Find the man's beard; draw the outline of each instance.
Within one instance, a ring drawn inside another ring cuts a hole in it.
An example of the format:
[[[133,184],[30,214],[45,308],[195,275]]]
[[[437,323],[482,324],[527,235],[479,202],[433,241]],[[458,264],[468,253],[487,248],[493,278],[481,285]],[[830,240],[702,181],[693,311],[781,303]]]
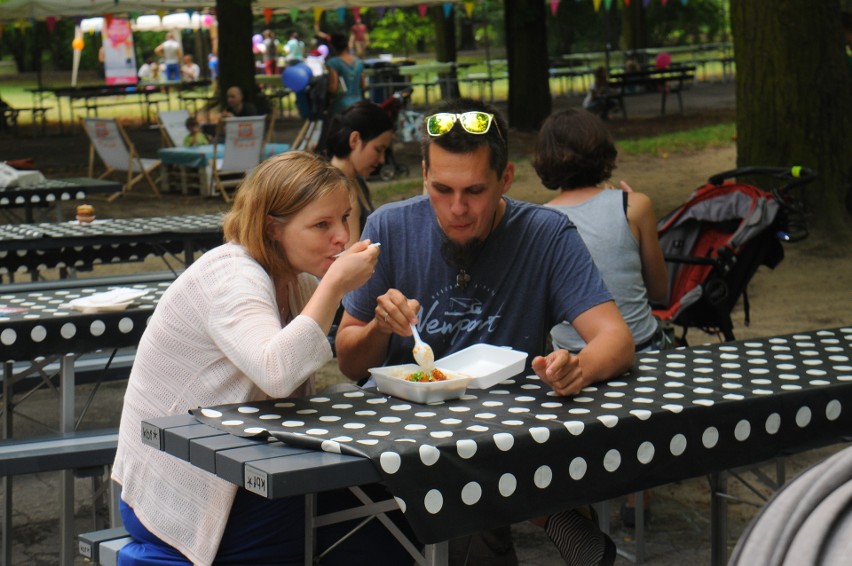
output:
[[[445,238],[440,247],[442,256],[449,265],[459,270],[459,272],[456,277],[456,285],[464,290],[471,280],[470,268],[475,261],[485,244],[485,240],[479,238],[475,238],[463,244],[461,244]]]

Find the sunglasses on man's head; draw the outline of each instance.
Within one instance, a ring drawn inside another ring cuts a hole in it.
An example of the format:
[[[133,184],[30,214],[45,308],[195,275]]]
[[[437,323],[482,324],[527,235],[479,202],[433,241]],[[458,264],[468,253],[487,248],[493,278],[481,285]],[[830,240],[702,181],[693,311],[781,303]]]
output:
[[[489,130],[494,118],[493,114],[481,111],[469,111],[462,113],[437,113],[425,118],[426,127],[426,131],[430,136],[435,137],[443,136],[451,131],[457,120],[460,123],[463,129],[470,134],[481,135],[486,134]]]

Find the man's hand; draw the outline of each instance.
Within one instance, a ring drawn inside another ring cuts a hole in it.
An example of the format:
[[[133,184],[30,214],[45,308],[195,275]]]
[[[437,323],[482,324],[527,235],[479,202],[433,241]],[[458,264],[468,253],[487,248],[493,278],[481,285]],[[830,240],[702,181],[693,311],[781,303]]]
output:
[[[584,378],[578,357],[565,350],[557,350],[545,357],[538,356],[533,359],[532,366],[533,371],[558,394],[564,396],[575,395],[583,388],[589,385]]]

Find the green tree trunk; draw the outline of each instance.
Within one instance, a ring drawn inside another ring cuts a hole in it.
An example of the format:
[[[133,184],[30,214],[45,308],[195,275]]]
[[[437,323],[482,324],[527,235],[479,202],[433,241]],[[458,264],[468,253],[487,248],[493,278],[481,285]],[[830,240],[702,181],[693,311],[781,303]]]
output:
[[[506,40],[509,78],[508,117],[509,125],[521,131],[536,131],[551,111],[552,105],[549,83],[546,18],[546,3],[539,0],[504,0]]]
[[[239,86],[244,93],[246,101],[257,104],[258,89],[255,80],[255,65],[251,42],[253,18],[251,7],[251,0],[217,0],[216,7],[219,24],[218,52],[219,62],[219,99],[221,107],[225,107],[225,91],[232,86]]]
[[[807,166],[817,171],[818,179],[801,192],[811,214],[810,227],[829,235],[837,231],[850,219],[844,209],[852,155],[852,114],[849,110],[852,82],[845,58],[839,0],[812,1],[808,0],[731,0],[731,15],[737,75],[737,166]]]

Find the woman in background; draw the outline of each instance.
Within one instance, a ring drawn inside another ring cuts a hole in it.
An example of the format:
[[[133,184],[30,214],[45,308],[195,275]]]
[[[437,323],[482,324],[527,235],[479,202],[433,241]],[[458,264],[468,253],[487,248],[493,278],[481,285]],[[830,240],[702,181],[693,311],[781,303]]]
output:
[[[622,190],[614,189],[609,183],[618,153],[609,131],[600,118],[583,109],[570,109],[551,115],[544,123],[537,139],[533,165],[544,186],[561,193],[546,204],[566,214],[576,226],[633,336],[637,352],[661,349],[663,335],[651,310],[649,302],[665,303],[668,291],[668,274],[658,237],[652,201],[647,195],[633,191],[625,181],[621,182]],[[574,352],[581,350],[586,344],[569,323],[564,322],[552,329],[551,334],[554,346]],[[620,512],[626,526],[635,526],[635,506],[632,493]],[[646,501],[650,494],[645,491]]]
[[[393,125],[388,114],[377,105],[368,101],[360,101],[350,106],[341,113],[333,116],[327,132],[323,152],[333,165],[342,171],[353,181],[356,186],[350,197],[352,210],[349,220],[350,237],[348,246],[357,242],[368,216],[374,209],[369,188],[365,180],[376,168],[384,163],[385,153],[391,143]]]
[[[331,44],[333,55],[326,63],[329,75],[328,79],[328,90],[330,97],[330,110],[331,114],[337,114],[364,98],[365,85],[364,62],[350,52],[347,39],[343,34],[331,34]]]

